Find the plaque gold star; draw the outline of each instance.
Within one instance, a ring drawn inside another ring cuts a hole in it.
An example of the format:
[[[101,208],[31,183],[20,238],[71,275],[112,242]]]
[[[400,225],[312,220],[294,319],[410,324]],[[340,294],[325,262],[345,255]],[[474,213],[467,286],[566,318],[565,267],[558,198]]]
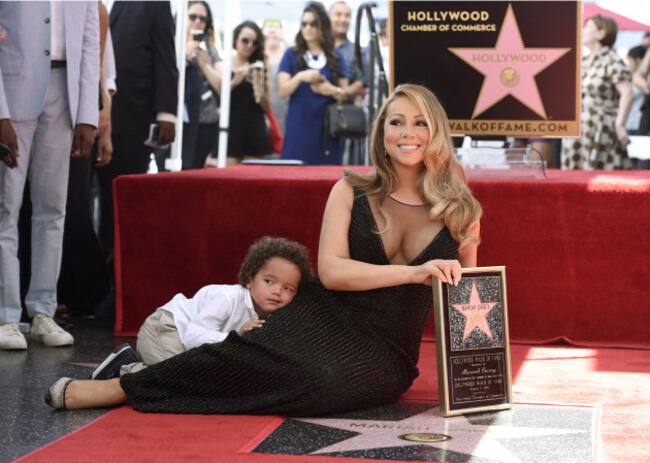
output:
[[[498,303],[494,302],[482,302],[476,286],[476,282],[472,280],[472,288],[469,302],[465,304],[451,304],[453,308],[460,312],[466,319],[465,327],[463,337],[464,342],[474,329],[478,328],[493,340],[492,334],[486,316],[494,307]]]

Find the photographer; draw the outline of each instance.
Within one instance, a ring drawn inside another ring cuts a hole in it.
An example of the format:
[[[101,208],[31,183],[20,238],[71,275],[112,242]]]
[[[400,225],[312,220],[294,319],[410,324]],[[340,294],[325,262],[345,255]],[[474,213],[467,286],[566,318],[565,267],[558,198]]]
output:
[[[219,82],[215,64],[221,60],[214,44],[214,30],[211,12],[207,3],[203,1],[191,1],[188,7],[186,56],[187,56],[186,69],[185,99],[188,119],[184,123],[183,150],[183,170],[202,168],[208,155],[215,147],[218,130],[218,113],[219,101],[217,93]]]

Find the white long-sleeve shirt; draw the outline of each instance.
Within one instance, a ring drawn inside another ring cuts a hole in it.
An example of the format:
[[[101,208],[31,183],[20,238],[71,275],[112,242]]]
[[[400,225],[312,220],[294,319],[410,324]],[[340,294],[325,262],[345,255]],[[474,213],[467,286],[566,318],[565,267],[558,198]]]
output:
[[[172,313],[182,343],[188,350],[206,343],[214,343],[223,341],[231,330],[239,330],[245,322],[259,318],[254,309],[250,292],[247,288],[238,285],[209,285],[202,288],[190,300],[182,294],[178,294],[157,310],[163,309]]]

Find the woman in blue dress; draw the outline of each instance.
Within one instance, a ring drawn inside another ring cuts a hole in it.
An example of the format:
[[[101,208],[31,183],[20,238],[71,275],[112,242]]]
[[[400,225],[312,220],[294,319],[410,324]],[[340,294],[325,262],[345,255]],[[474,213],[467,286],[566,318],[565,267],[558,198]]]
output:
[[[278,77],[279,94],[281,98],[289,97],[289,103],[282,159],[301,160],[310,165],[341,164],[342,156],[342,144],[340,139],[324,137],[324,124],[327,105],[335,100],[340,101],[347,99],[348,78],[343,57],[339,51],[335,49],[330,21],[324,7],[319,2],[310,2],[303,11],[300,32],[296,35],[295,46],[286,51],[280,63]]]

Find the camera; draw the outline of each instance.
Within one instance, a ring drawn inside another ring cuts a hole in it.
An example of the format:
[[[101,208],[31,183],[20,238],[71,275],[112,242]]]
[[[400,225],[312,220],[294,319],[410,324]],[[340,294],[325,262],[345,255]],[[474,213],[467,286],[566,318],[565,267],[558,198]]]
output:
[[[192,32],[193,40],[196,41],[201,42],[205,40],[205,35],[206,35],[204,30],[193,30]]]
[[[0,143],[0,160],[4,159],[6,157],[11,157],[11,149],[5,144],[1,142]]]

